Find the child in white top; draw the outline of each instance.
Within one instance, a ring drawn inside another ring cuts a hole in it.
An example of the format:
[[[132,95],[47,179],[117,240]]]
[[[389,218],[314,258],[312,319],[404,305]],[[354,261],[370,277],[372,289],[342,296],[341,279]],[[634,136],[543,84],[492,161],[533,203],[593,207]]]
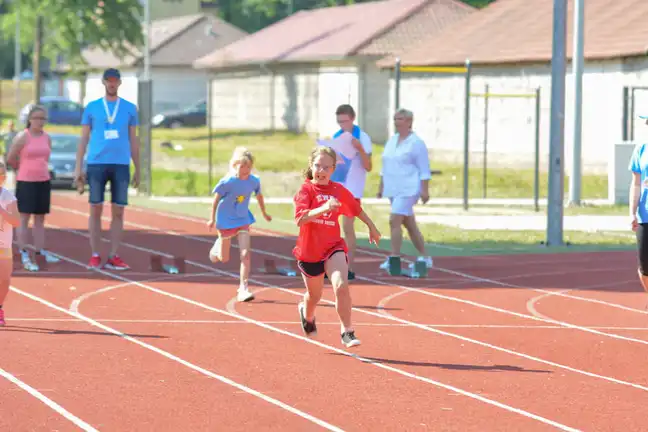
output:
[[[13,269],[13,255],[12,251],[13,235],[13,228],[20,226],[20,218],[17,205],[17,200],[13,193],[8,190],[4,187],[7,172],[5,163],[0,162],[0,327],[6,324],[5,319],[3,305],[8,293]]]

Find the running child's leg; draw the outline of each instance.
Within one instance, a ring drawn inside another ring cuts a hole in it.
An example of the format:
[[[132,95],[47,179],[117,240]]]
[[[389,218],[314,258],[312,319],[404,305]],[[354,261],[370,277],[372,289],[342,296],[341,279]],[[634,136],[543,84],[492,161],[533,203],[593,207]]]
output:
[[[13,270],[12,249],[6,249],[4,250],[0,250],[0,326],[6,325],[3,306],[9,291],[11,276]]]
[[[319,264],[299,263],[302,268],[302,276],[306,289],[303,301],[299,303],[298,308],[300,316],[302,328],[304,332],[307,336],[315,336],[317,333],[315,314],[316,307],[320,300],[322,295],[324,284],[324,276],[323,265]],[[311,267],[321,267],[323,269],[315,271]],[[309,267],[304,269],[305,265]]]
[[[219,232],[219,236],[215,242],[209,253],[210,261],[214,263],[221,262],[229,262],[229,255],[231,244],[231,237],[224,238],[222,232]]]
[[[240,254],[240,284],[238,292],[238,301],[249,301],[254,299],[254,295],[249,291],[248,284],[251,263],[250,250],[250,233],[246,230],[242,230],[238,232],[238,243]]]
[[[351,318],[352,310],[352,302],[348,282],[348,265],[347,258],[344,252],[337,252],[329,257],[325,264],[325,269],[334,290],[336,298],[336,308],[341,324],[341,333],[342,343],[348,347],[356,346],[361,343],[355,336]]]
[[[30,222],[31,218],[31,214],[21,213],[20,216],[20,225],[17,229],[17,243],[20,253],[21,259],[23,266],[27,270],[37,270],[37,266],[31,259],[27,246],[29,244]]]
[[[238,243],[240,254],[240,284],[247,287],[250,270],[251,261],[250,252],[250,235],[248,231],[243,230],[238,232]]]

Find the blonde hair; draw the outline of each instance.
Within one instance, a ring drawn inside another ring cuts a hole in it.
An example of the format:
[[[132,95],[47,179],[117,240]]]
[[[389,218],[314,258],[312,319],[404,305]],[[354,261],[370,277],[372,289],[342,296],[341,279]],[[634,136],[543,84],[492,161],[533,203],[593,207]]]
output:
[[[333,159],[333,168],[335,168],[337,161],[337,155],[335,151],[331,147],[323,146],[316,146],[312,151],[309,157],[309,161],[308,168],[304,172],[304,177],[309,180],[312,180],[313,178],[312,168],[311,167],[317,157],[321,155],[327,155]]]
[[[233,170],[237,164],[242,164],[248,162],[252,167],[254,164],[254,158],[251,152],[245,147],[240,146],[235,148],[232,157],[230,161],[230,168]]]

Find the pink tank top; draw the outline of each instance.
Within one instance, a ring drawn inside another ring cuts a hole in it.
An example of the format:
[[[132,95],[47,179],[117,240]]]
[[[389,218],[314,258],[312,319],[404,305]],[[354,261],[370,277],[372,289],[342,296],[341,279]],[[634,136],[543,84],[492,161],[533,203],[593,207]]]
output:
[[[46,181],[50,180],[49,162],[51,151],[48,134],[44,132],[39,136],[32,136],[29,131],[25,129],[26,137],[26,142],[19,155],[19,165],[16,180],[20,181],[37,182]]]

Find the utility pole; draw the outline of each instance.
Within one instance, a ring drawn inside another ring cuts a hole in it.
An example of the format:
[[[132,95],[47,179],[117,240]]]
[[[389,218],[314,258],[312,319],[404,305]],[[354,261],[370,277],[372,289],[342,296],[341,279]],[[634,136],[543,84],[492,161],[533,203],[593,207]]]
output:
[[[548,201],[547,222],[547,246],[557,246],[563,244],[563,217],[564,175],[564,133],[565,99],[566,53],[567,13],[567,0],[554,0],[553,21],[553,35],[552,58],[551,89],[550,137]]]
[[[579,206],[581,202],[582,160],[581,156],[582,152],[582,86],[584,63],[584,0],[574,0],[574,24],[573,47],[572,69],[574,84],[574,95],[573,106],[574,110],[573,129],[572,166],[570,178],[569,200],[569,204]]]

